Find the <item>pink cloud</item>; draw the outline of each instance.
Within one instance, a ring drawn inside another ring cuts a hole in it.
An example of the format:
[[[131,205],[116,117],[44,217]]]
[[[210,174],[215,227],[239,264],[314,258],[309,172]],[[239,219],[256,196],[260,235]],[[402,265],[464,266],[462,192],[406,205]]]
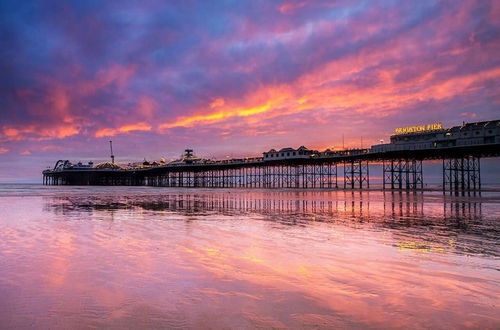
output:
[[[306,6],[307,2],[303,1],[304,2],[288,2],[283,4],[279,6],[279,9],[280,13],[284,14],[288,14],[298,9],[302,8]]]

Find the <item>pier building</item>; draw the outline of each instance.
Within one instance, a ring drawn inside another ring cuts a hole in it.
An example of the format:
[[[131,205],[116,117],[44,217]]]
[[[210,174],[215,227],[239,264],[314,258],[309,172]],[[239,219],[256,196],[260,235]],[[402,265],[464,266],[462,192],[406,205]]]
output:
[[[309,149],[304,146],[300,146],[299,148],[295,149],[289,147],[280,149],[279,151],[272,149],[267,152],[263,152],[263,160],[265,161],[283,159],[306,159],[314,156],[320,153],[314,150]]]

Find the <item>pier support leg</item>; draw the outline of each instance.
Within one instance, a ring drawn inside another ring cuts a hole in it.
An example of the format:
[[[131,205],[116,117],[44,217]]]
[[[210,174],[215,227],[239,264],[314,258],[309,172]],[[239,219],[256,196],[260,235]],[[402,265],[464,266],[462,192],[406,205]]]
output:
[[[415,190],[423,189],[423,182],[422,161],[420,160],[396,159],[398,160],[383,161],[383,189]]]
[[[344,189],[354,189],[356,188],[363,189],[364,187],[369,188],[369,164],[367,161],[363,161],[359,160],[360,161],[348,161],[344,162]]]
[[[457,158],[443,159],[443,191],[447,191],[464,194],[464,192],[477,192],[481,190],[480,165],[480,158],[473,156],[465,156],[467,157]]]

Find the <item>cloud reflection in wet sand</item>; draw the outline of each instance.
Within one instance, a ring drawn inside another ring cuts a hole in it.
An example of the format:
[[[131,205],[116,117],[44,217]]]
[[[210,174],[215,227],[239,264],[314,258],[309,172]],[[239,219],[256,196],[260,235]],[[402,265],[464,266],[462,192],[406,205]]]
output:
[[[27,197],[1,197],[0,262],[0,289],[4,298],[0,304],[0,323],[7,328],[27,327],[33,324],[40,328],[97,327],[201,328],[368,327],[383,328],[410,327],[414,328],[475,327],[496,327],[500,323],[495,313],[498,303],[498,222],[500,207],[496,199],[444,200],[438,195],[395,195],[378,193],[225,191],[161,190],[145,190],[106,194],[100,192],[82,191]]]

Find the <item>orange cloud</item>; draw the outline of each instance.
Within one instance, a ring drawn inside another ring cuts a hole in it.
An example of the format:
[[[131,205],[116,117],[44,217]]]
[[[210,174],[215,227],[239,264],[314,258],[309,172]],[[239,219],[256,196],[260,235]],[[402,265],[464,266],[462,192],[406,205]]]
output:
[[[182,117],[175,121],[168,123],[164,123],[159,126],[159,129],[162,130],[177,127],[189,127],[199,123],[207,123],[216,122],[234,117],[244,117],[249,116],[268,111],[271,107],[271,102],[267,102],[267,103],[257,106],[249,108],[244,108],[232,110],[230,109],[210,114],[204,115],[198,115]]]
[[[148,124],[144,122],[138,122],[140,123],[125,125],[120,127],[115,129],[116,128],[107,128],[101,129],[96,132],[94,136],[98,138],[108,136],[112,136],[123,133],[127,133],[133,131],[149,131],[153,128]]]
[[[195,112],[201,113],[188,116],[184,116],[170,122],[163,123],[158,127],[160,132],[167,129],[177,127],[188,127],[219,122],[234,118],[244,118],[266,113],[283,105],[290,96],[287,86],[269,86],[266,88],[262,88],[253,93],[249,94],[244,100],[236,100],[230,103],[218,101],[218,111],[211,113],[203,113],[206,108],[202,108]]]
[[[28,126],[20,127],[4,126],[0,131],[0,136],[5,140],[13,141],[24,140],[37,140],[60,139],[78,134],[80,130],[76,127],[68,125],[64,125],[52,127],[41,127],[38,125],[26,125]]]
[[[422,63],[422,68],[412,76],[404,72],[404,68],[383,65],[387,58],[400,58],[406,49],[405,43],[394,40],[393,47],[381,47],[364,51],[355,57],[350,57],[329,62],[324,66],[312,70],[293,81],[279,85],[264,85],[239,99],[215,99],[206,107],[193,110],[193,114],[164,123],[159,126],[160,131],[175,127],[189,127],[214,124],[220,124],[235,118],[242,118],[249,126],[267,122],[276,117],[311,112],[311,117],[320,120],[323,114],[334,113],[366,113],[373,117],[385,117],[426,101],[445,100],[477,91],[483,86],[482,81],[498,80],[500,76],[500,68],[490,69],[473,73],[447,77],[447,73],[454,70],[454,63],[436,68]],[[364,78],[368,69],[372,79],[367,83],[359,82],[360,77]],[[401,73],[406,74],[405,79],[398,79]],[[226,131],[232,127],[225,126]]]
[[[0,147],[0,154],[6,153],[9,152],[9,149],[2,147]]]

